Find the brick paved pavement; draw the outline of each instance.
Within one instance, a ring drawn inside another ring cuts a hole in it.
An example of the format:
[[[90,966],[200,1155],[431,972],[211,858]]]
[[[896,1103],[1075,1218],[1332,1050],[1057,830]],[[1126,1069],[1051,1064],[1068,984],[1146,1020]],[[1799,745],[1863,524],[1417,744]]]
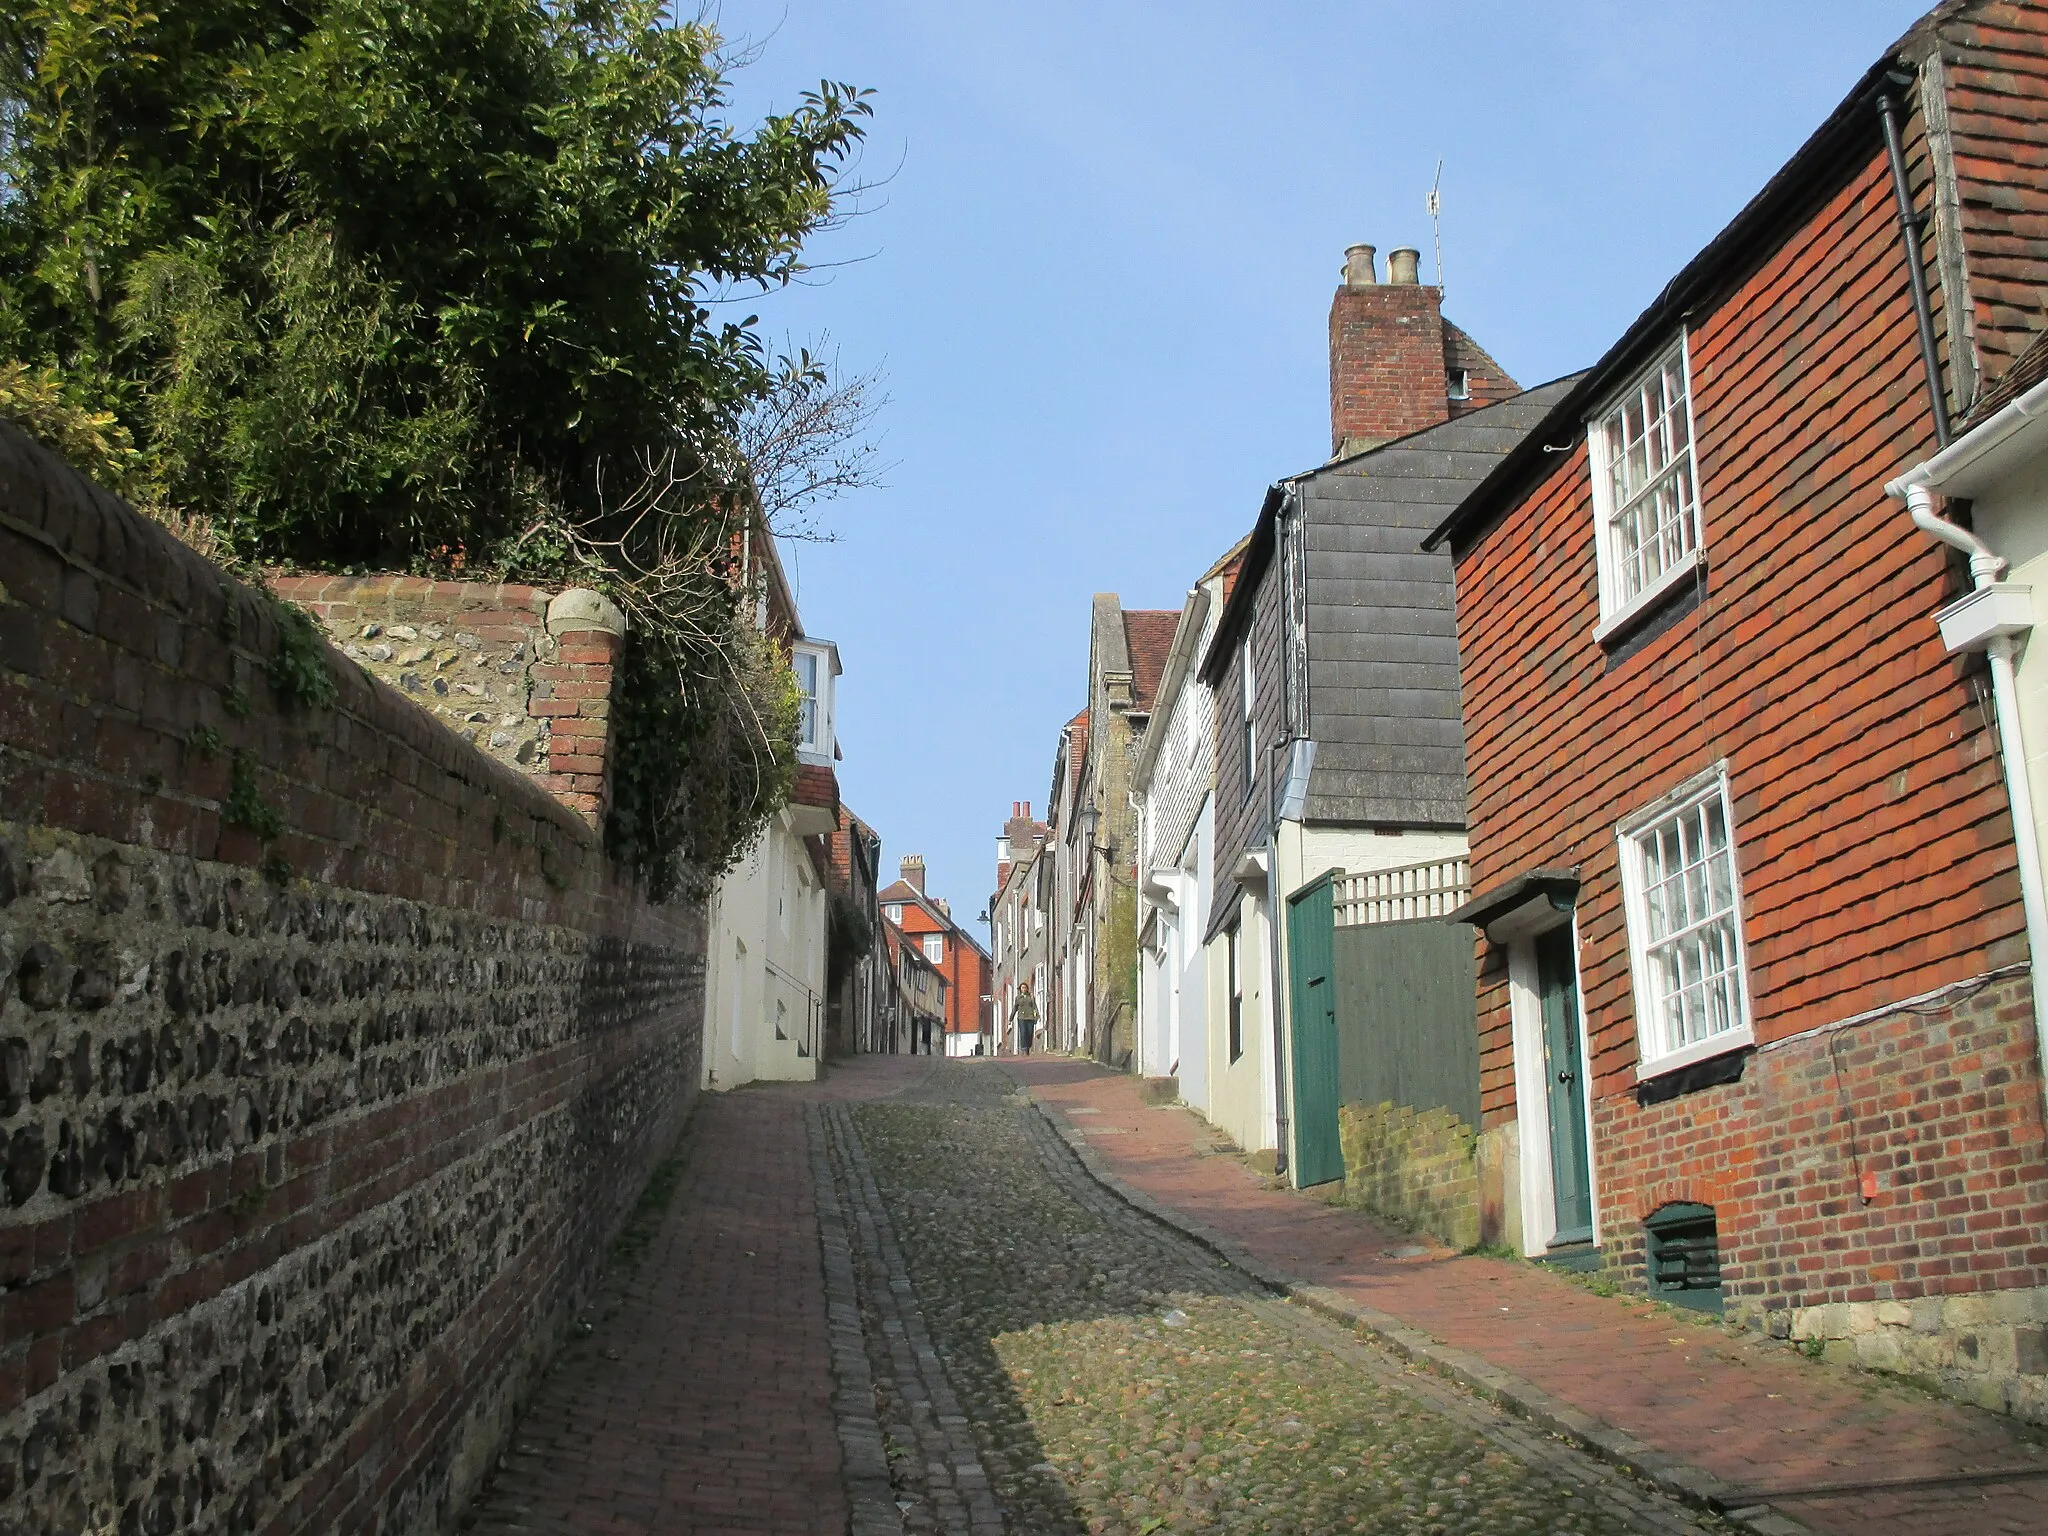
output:
[[[1215,1132],[1187,1110],[1142,1105],[1135,1080],[1061,1058],[1036,1057],[1003,1064],[1082,1134],[1107,1169],[1135,1188],[1241,1246],[1273,1268],[1399,1319],[1526,1381],[1574,1408],[1741,1489],[1758,1490],[1773,1507],[1818,1531],[1857,1536],[2048,1532],[2048,1455],[2037,1436],[2008,1420],[1897,1385],[1800,1360],[1783,1347],[1739,1337],[1645,1303],[1602,1297],[1531,1265],[1460,1256],[1309,1197],[1269,1188],[1234,1157],[1217,1154]],[[1984,1471],[2030,1471],[2006,1481],[1975,1481]]]
[[[804,1103],[892,1096],[929,1071],[929,1058],[866,1057],[815,1085],[774,1085],[703,1097],[693,1118],[684,1173],[658,1234],[636,1269],[593,1310],[594,1334],[567,1347],[470,1517],[475,1536],[553,1533],[598,1536],[721,1536],[725,1533],[840,1536],[849,1524],[832,1402],[832,1363]]]

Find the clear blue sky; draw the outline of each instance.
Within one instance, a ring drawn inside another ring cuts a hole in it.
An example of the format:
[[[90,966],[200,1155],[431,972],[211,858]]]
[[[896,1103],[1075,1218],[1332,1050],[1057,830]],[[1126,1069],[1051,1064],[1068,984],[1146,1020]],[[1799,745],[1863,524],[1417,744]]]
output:
[[[1432,273],[1425,195],[1441,156],[1446,312],[1529,386],[1593,360],[1769,176],[1925,6],[1921,0],[1805,0],[1771,3],[1225,3],[1049,0],[1005,7],[968,0],[726,0],[715,12],[727,36],[755,41],[761,53],[736,79],[735,114],[788,106],[823,75],[876,89],[866,213],[813,245],[820,272],[756,306],[773,335],[832,338],[846,367],[884,371],[886,484],[825,509],[836,542],[788,549],[806,630],[841,645],[842,794],[883,836],[886,873],[906,851],[926,855],[932,891],[972,918],[991,890],[994,839],[1013,799],[1044,807],[1058,726],[1084,703],[1089,595],[1114,590],[1131,607],[1178,607],[1191,580],[1251,524],[1268,483],[1320,461],[1328,448],[1326,314],[1347,243],[1419,246]]]

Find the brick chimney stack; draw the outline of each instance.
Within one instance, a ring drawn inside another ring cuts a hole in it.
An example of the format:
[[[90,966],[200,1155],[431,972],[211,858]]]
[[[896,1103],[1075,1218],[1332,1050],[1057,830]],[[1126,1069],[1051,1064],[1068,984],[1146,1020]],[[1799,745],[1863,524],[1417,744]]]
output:
[[[920,894],[925,893],[925,862],[921,855],[910,854],[902,857],[899,866],[900,878]]]
[[[1004,835],[1012,862],[1018,862],[1029,855],[1035,846],[1046,835],[1044,826],[1032,819],[1030,802],[1013,802],[1013,814],[1004,826]]]
[[[1419,251],[1405,246],[1390,253],[1385,284],[1377,280],[1375,247],[1360,244],[1347,248],[1343,282],[1333,298],[1329,320],[1332,458],[1348,456],[1435,425],[1519,392],[1519,387],[1478,345],[1441,315],[1441,289],[1419,283]]]
[[[1011,817],[1005,822],[998,844],[996,889],[999,894],[1006,884],[1013,866],[1031,857],[1049,834],[1046,826],[1032,818],[1030,801],[1013,801]]]

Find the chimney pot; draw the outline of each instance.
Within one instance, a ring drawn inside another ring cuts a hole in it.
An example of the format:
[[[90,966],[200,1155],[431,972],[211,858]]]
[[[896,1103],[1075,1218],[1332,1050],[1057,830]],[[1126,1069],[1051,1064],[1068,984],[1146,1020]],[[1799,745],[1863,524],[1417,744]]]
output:
[[[1377,285],[1376,268],[1376,248],[1369,244],[1355,244],[1346,248],[1343,274],[1346,288],[1354,290]]]
[[[1419,280],[1419,249],[1404,247],[1389,252],[1389,284],[1394,285],[1409,286],[1416,285]]]
[[[922,895],[925,890],[925,863],[921,855],[903,855],[899,867],[900,877]]]

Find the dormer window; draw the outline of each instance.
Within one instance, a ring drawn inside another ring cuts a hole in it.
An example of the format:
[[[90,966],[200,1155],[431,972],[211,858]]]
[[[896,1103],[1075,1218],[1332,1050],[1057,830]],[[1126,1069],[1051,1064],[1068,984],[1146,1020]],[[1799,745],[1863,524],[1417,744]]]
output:
[[[1470,401],[1471,395],[1469,370],[1461,368],[1455,368],[1448,371],[1447,380],[1447,395],[1449,400],[1456,402]]]
[[[792,642],[791,663],[799,695],[796,751],[800,761],[831,767],[835,755],[834,710],[835,681],[841,671],[836,648],[832,643],[805,639]]]
[[[1602,621],[1595,637],[1604,638],[1695,572],[1701,562],[1702,530],[1694,457],[1694,438],[1686,344],[1683,337],[1634,380],[1588,426]]]

